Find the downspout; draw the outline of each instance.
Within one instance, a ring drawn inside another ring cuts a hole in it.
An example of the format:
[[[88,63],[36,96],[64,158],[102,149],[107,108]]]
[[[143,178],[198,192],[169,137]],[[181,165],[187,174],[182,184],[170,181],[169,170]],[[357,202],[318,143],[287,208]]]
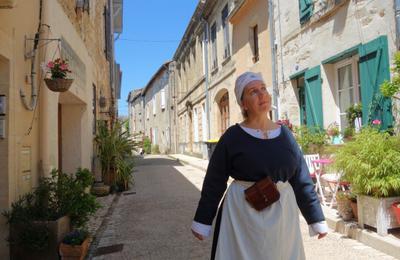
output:
[[[208,48],[209,30],[209,26],[208,22],[204,19],[203,18],[204,26],[204,52],[205,60],[204,58],[205,66],[205,86],[206,90],[205,91],[206,107],[207,127],[207,139],[211,139],[210,122],[210,112],[209,105],[210,107],[209,100],[209,82],[208,63]]]
[[[276,66],[276,48],[275,39],[274,18],[274,9],[272,1],[268,1],[269,4],[268,9],[269,21],[270,29],[269,31],[270,35],[271,57],[272,69],[272,73],[273,95],[273,102],[275,106],[274,113],[275,120],[279,120],[279,102],[278,104],[279,91],[277,79]]]
[[[396,44],[397,50],[400,50],[400,0],[395,0],[395,10],[396,28]]]
[[[42,22],[42,14],[43,0],[40,0],[39,15],[39,22],[37,31],[35,35],[34,41],[34,45],[30,59],[31,59],[31,73],[30,77],[31,83],[30,81],[31,89],[31,94],[30,105],[26,98],[26,96],[22,88],[20,88],[20,95],[23,104],[27,110],[32,111],[36,108],[37,102],[37,96],[36,75],[36,54],[38,47],[40,33]]]

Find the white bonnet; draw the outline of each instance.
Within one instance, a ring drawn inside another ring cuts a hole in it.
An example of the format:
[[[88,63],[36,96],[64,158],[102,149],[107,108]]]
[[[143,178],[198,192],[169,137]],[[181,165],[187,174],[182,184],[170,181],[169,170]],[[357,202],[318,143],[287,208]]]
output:
[[[239,105],[243,104],[242,103],[241,100],[244,89],[248,84],[254,81],[259,81],[264,82],[263,78],[262,77],[259,73],[249,72],[244,72],[244,73],[237,77],[235,84],[235,90],[234,88],[236,99]]]

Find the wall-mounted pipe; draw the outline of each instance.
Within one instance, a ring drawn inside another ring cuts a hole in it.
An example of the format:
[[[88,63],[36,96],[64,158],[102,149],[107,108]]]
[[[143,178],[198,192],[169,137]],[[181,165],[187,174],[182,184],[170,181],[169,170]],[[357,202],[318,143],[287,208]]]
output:
[[[31,93],[30,104],[28,101],[24,92],[22,88],[20,90],[20,95],[23,104],[27,110],[32,111],[36,108],[37,102],[37,96],[36,73],[36,56],[39,40],[40,33],[42,22],[42,12],[43,0],[40,0],[39,15],[39,23],[37,32],[35,35],[34,41],[34,45],[31,57],[31,73],[30,77]]]

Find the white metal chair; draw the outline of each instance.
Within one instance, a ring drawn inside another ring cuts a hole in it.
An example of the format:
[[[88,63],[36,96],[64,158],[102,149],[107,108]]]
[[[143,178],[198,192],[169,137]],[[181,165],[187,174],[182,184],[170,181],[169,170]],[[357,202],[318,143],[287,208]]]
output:
[[[329,204],[329,207],[332,208],[334,204],[335,202],[336,204],[336,195],[338,190],[340,189],[344,191],[345,191],[349,184],[348,182],[342,181],[341,182],[341,178],[343,174],[343,172],[338,172],[340,173],[326,173],[321,176],[322,183],[326,183],[330,190],[332,197],[330,201],[326,201],[325,204]]]
[[[303,156],[305,157],[304,158],[308,167],[310,174],[311,177],[316,180],[315,189],[316,192],[320,194],[323,206],[324,204],[325,206],[325,197],[322,188],[320,180],[321,168],[322,167],[318,164],[313,163],[313,161],[321,159],[319,154],[307,154]]]

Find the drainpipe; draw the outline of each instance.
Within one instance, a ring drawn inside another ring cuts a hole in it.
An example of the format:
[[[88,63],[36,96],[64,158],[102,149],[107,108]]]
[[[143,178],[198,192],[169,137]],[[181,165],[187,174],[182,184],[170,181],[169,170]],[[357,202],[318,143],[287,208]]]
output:
[[[41,165],[40,169],[42,177],[47,177],[50,172],[55,165],[52,165],[50,157],[51,157],[50,148],[53,140],[49,140],[49,136],[48,135],[51,129],[50,122],[51,113],[49,108],[53,105],[50,101],[52,95],[48,89],[44,88],[40,93],[40,118],[39,122],[40,126],[40,138],[40,159]],[[45,3],[45,7],[43,13],[43,24],[49,24],[49,18],[50,6],[52,1],[46,0]],[[43,53],[46,61],[48,57],[46,57],[47,53]]]
[[[397,50],[400,50],[400,0],[395,0],[395,11],[396,29],[396,44]]]
[[[275,120],[279,120],[279,102],[278,104],[279,91],[277,79],[276,64],[276,47],[275,40],[274,19],[274,14],[273,1],[268,1],[269,5],[268,7],[268,11],[270,30],[269,29],[270,37],[271,54],[272,68],[272,73],[273,95],[273,102],[276,108],[274,110],[274,114]]]
[[[39,23],[37,31],[35,35],[34,41],[34,45],[33,50],[32,49],[30,60],[31,58],[31,73],[30,77],[31,83],[30,81],[31,89],[31,94],[30,105],[26,98],[26,96],[23,90],[24,89],[20,89],[20,95],[23,104],[27,110],[32,111],[36,108],[37,103],[37,99],[36,70],[36,57],[38,46],[42,22],[42,18],[43,0],[40,0],[39,15]]]
[[[206,92],[205,90],[206,98],[206,107],[207,127],[207,139],[211,139],[210,126],[210,113],[209,94],[209,82],[208,63],[208,48],[209,30],[209,26],[208,22],[204,19],[202,19],[204,24],[204,42],[205,70],[205,84]]]

